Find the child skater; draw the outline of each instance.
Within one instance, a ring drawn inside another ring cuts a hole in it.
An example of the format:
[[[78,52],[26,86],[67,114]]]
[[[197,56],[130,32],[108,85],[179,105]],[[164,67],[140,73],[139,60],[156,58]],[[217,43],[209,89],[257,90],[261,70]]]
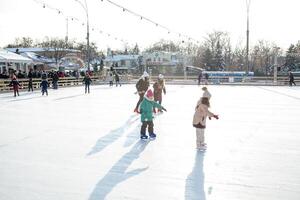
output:
[[[154,90],[154,101],[159,103],[161,106],[162,100],[162,91],[165,95],[166,93],[166,92],[164,80],[163,78],[164,78],[162,74],[159,74],[157,82],[155,82],[153,86]],[[154,107],[153,112],[156,113],[156,109]],[[162,112],[162,110],[160,109],[157,111]]]
[[[208,110],[209,106],[210,108],[209,98],[207,97],[202,97],[198,102],[196,107],[193,119],[193,125],[196,129],[196,148],[200,150],[204,150],[206,149],[206,145],[205,140],[204,133],[206,126],[206,118],[209,117],[213,117],[217,119],[219,119],[218,115],[216,115]]]
[[[13,87],[14,95],[15,98],[17,94],[19,97],[19,88],[20,84],[17,79],[15,75],[13,75],[12,79],[9,85],[11,87]]]
[[[42,89],[42,94],[43,96],[45,92],[48,97],[48,91],[47,90],[49,86],[49,83],[46,78],[43,78],[40,84],[40,85]]]
[[[153,107],[156,107],[165,111],[167,110],[159,104],[154,101],[154,97],[153,93],[151,89],[149,89],[146,94],[140,106],[141,120],[142,124],[140,133],[141,135],[141,139],[147,139],[148,137],[146,134],[146,129],[148,125],[148,131],[150,138],[155,138],[156,136],[156,135],[153,131],[153,125],[154,127],[153,120]]]

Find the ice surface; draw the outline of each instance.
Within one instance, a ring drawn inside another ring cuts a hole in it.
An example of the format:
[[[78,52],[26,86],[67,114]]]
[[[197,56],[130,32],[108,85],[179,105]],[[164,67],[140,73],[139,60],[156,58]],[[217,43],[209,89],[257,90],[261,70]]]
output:
[[[220,115],[220,120],[212,120],[208,122],[205,134],[208,147],[206,153],[195,150],[195,130],[191,125],[195,105],[202,91],[199,86],[167,85],[167,94],[163,98],[163,105],[167,108],[168,112],[156,116],[154,129],[158,139],[151,141],[139,141],[140,120],[139,115],[132,113],[139,96],[134,95],[135,89],[134,84],[111,88],[103,86],[91,86],[91,94],[84,94],[84,87],[61,88],[57,90],[50,89],[48,98],[37,91],[33,93],[21,92],[20,97],[14,98],[12,93],[0,94],[0,200],[97,200],[101,199],[160,200],[178,199],[221,200],[300,200],[300,194],[300,87],[225,86],[207,86],[211,93],[211,111]]]

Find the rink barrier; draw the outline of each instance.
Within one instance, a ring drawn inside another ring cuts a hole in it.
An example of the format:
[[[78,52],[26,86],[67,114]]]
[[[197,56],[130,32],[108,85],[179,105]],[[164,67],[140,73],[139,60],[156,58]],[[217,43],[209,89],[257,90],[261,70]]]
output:
[[[75,77],[66,77],[62,78],[59,78],[58,83],[58,87],[67,87],[83,85],[83,81],[84,77],[77,78]],[[0,92],[6,92],[11,90],[13,89],[9,85],[11,81],[10,79],[0,79]],[[92,84],[108,84],[108,80],[106,76],[91,76],[92,82]],[[28,80],[30,79],[18,79],[20,85],[19,89],[20,91],[24,90],[24,91],[28,90]],[[36,89],[40,88],[41,78],[33,78],[32,81],[33,89]],[[127,75],[121,75],[120,78],[120,82],[123,83],[127,83],[131,77]],[[47,79],[50,85],[50,89],[52,86],[52,80],[53,79],[49,78]]]
[[[232,85],[269,85],[280,86],[289,85],[289,79],[286,77],[278,77],[275,84],[272,77],[260,77],[252,77],[251,78],[245,77],[210,77],[207,82],[203,78],[200,84],[211,84]],[[174,84],[189,84],[191,85],[198,84],[198,76],[165,76],[164,78],[167,83]],[[59,79],[58,83],[58,87],[65,87],[78,86],[83,84],[83,77],[78,78],[74,77],[65,77]],[[132,83],[136,83],[140,76],[124,75],[120,76],[121,84]],[[12,87],[8,87],[11,81],[10,79],[0,79],[0,92],[3,92],[12,90]],[[94,84],[108,84],[108,79],[104,76],[92,76],[91,78]],[[20,85],[20,91],[28,89],[28,79],[18,79]],[[33,78],[33,88],[36,89],[40,88],[40,84],[41,80],[40,78]],[[156,82],[157,76],[150,76],[151,82]],[[295,81],[297,85],[300,85],[300,77],[295,77]],[[52,78],[47,79],[50,84],[50,87],[52,87]]]

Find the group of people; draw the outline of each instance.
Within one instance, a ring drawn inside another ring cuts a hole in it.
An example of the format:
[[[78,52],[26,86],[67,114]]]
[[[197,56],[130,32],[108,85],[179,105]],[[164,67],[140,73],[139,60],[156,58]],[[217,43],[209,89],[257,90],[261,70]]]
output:
[[[142,124],[140,132],[140,139],[148,139],[148,136],[151,138],[156,138],[156,134],[154,132],[154,125],[153,120],[154,118],[153,113],[156,113],[156,108],[158,108],[158,112],[167,111],[162,105],[162,93],[166,94],[166,89],[163,75],[161,73],[158,77],[157,81],[153,85],[154,92],[150,89],[148,89],[150,85],[148,72],[144,72],[144,73],[137,83],[136,86],[137,92],[139,96],[139,99],[134,110],[134,112],[141,114],[141,120]],[[219,119],[218,115],[215,114],[210,111],[209,112],[211,94],[206,87],[202,87],[203,94],[196,104],[195,111],[193,118],[193,125],[196,129],[196,148],[199,150],[205,150],[206,146],[204,134],[206,126],[206,118],[208,117],[209,119],[214,118]],[[147,127],[148,129],[148,134],[146,136],[146,132]]]

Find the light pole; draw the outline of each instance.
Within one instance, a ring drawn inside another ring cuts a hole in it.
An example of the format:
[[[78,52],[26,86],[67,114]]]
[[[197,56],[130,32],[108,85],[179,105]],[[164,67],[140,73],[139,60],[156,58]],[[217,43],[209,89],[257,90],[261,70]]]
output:
[[[88,68],[88,72],[90,72],[90,55],[89,40],[89,19],[88,12],[88,8],[86,0],[84,0],[85,5],[80,1],[78,0],[74,0],[79,3],[85,11],[86,12],[87,24],[87,39],[86,37],[87,41],[87,54]]]
[[[246,0],[247,12],[247,28],[246,35],[247,39],[246,44],[246,58],[247,72],[247,76],[249,73],[249,69],[250,71],[249,66],[249,12],[251,0]]]

